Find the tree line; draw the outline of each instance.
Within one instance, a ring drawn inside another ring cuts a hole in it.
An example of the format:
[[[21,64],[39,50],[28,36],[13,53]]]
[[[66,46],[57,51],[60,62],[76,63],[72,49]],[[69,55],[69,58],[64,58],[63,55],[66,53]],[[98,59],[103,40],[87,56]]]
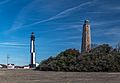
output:
[[[55,57],[52,57],[52,56],[45,60],[41,62],[39,66],[36,68],[37,70],[46,71],[58,71],[75,72],[119,72],[120,70],[120,44],[116,46],[116,48],[111,47],[109,44],[105,44],[101,45],[94,45],[94,46],[91,50],[90,52],[80,53],[79,50],[73,49],[68,49],[60,53]]]

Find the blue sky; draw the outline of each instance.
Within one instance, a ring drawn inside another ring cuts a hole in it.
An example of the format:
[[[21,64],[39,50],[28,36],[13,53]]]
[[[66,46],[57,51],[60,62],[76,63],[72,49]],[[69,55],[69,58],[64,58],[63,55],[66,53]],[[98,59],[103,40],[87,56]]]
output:
[[[47,59],[48,57],[57,55],[60,52],[65,50],[66,49],[71,48],[75,48],[80,50],[81,46],[81,42],[82,26],[84,22],[85,18],[90,20],[92,39],[92,43],[98,44],[107,43],[113,46],[115,46],[120,40],[120,1],[118,0],[0,0],[0,53],[0,63],[6,64],[6,60],[7,54],[10,58],[9,59],[9,63],[13,63],[17,65],[22,65],[29,64],[30,62],[30,52],[29,48],[30,38],[31,32],[34,32],[36,37],[36,50],[37,62],[39,62],[44,59]]]

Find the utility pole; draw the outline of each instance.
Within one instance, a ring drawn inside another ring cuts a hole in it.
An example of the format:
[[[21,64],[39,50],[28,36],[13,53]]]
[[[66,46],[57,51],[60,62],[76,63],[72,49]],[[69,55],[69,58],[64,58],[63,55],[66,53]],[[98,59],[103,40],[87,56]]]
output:
[[[9,56],[8,54],[7,57],[7,66],[9,62],[8,62],[10,57]]]

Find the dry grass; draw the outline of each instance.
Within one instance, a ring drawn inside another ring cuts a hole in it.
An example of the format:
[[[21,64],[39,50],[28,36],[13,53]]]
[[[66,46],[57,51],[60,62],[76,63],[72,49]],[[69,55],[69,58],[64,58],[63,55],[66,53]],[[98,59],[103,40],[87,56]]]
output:
[[[41,71],[25,70],[0,70],[0,83],[120,83],[120,73],[103,73],[97,72],[99,73],[91,72],[85,72],[87,73],[83,72],[53,72]]]

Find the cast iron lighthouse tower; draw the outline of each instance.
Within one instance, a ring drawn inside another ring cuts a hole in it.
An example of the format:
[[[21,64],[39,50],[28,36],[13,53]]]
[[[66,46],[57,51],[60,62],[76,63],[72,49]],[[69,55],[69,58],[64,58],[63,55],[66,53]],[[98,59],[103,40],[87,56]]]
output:
[[[36,61],[35,48],[35,36],[33,32],[32,31],[30,43],[30,50],[31,58],[30,62],[31,60],[30,66],[31,68],[35,68],[36,66]]]
[[[83,53],[84,52],[89,52],[91,49],[91,39],[90,26],[89,20],[85,20],[83,27],[82,40],[81,52]]]

